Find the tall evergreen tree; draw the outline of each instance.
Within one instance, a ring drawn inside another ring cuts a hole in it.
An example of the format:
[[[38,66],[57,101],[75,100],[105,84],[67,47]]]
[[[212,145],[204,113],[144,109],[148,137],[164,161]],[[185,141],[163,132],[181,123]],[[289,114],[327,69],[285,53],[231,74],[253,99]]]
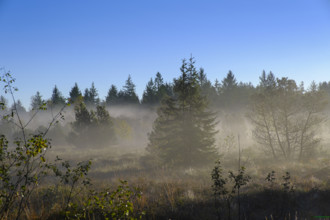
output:
[[[233,71],[229,71],[227,75],[222,81],[221,83],[221,87],[219,97],[219,105],[225,108],[232,109],[237,106],[238,102],[237,96],[238,90],[237,92],[238,84],[234,75],[232,72]]]
[[[237,82],[235,77],[233,73],[231,72],[233,71],[229,71],[227,75],[222,81],[222,89],[224,93],[229,92],[232,90],[237,87]]]
[[[99,104],[100,100],[98,97],[98,93],[96,88],[94,84],[94,82],[93,81],[90,89],[88,89],[86,88],[84,92],[84,101],[87,107],[95,107]]]
[[[113,105],[118,103],[118,91],[116,86],[115,85],[111,85],[111,86],[106,97],[106,105]]]
[[[60,91],[58,89],[56,85],[55,86],[53,90],[52,96],[50,102],[51,100],[51,105],[54,106],[60,106],[65,104],[65,99],[62,95]]]
[[[147,82],[146,88],[143,94],[142,103],[143,104],[147,104],[152,105],[157,103],[158,101],[156,85],[154,83],[152,77],[148,83]]]
[[[221,92],[221,85],[219,81],[217,80],[219,79],[216,79],[214,85],[217,95],[219,95]]]
[[[139,104],[139,99],[137,95],[136,94],[135,89],[135,85],[132,80],[130,75],[129,75],[123,88],[119,93],[118,95],[121,103],[124,104]]]
[[[36,95],[31,97],[31,109],[35,110],[40,108],[44,103],[44,100],[43,102],[42,97],[39,91],[37,91]]]
[[[69,94],[70,96],[70,100],[71,102],[75,102],[76,101],[78,97],[82,96],[82,94],[79,88],[77,83],[75,83],[74,88],[73,86]]]
[[[89,90],[89,96],[92,103],[92,105],[96,106],[96,105],[100,104],[98,103],[99,101],[98,96],[98,92],[94,84],[94,82],[92,82],[91,88]]]
[[[86,105],[88,106],[92,104],[92,101],[90,97],[90,92],[88,88],[86,88],[84,92],[83,100]]]
[[[161,73],[157,72],[154,82],[155,89],[156,91],[156,99],[155,103],[159,104],[161,100],[166,96],[173,96],[173,90],[172,85],[168,83],[164,83],[163,77],[162,77]]]
[[[163,78],[160,72],[157,72],[154,82],[155,86],[157,89],[158,90],[164,85]]]
[[[201,94],[201,89],[199,83],[198,74],[195,68],[193,57],[189,61],[183,60],[181,68],[181,76],[174,80],[174,97],[168,97],[163,100],[161,106],[158,110],[158,116],[154,124],[153,129],[149,136],[149,142],[147,150],[154,156],[162,161],[162,163],[172,166],[195,167],[213,162],[217,156],[214,145],[215,141],[214,137],[215,133],[215,116],[207,110],[208,106],[206,99]]]
[[[199,72],[198,73],[198,80],[201,90],[201,94],[206,97],[207,97],[210,102],[213,106],[217,98],[217,93],[215,87],[212,86],[212,84],[207,78],[203,68],[200,68]]]
[[[92,123],[93,119],[91,115],[87,109],[85,103],[81,101],[78,103],[77,103],[74,110],[75,110],[75,119],[76,119],[73,125],[76,130],[76,131],[81,132],[82,130],[86,130]]]
[[[260,82],[259,83],[259,87],[263,89],[274,89],[274,88],[276,85],[276,79],[273,73],[271,72],[268,73],[270,74],[266,74],[264,70],[259,78]]]

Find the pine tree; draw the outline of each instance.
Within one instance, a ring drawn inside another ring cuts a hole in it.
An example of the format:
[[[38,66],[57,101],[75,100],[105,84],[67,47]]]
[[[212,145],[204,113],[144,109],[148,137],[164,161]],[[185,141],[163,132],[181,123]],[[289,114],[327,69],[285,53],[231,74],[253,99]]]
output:
[[[233,73],[231,72],[233,71],[229,71],[227,75],[222,81],[222,88],[224,92],[225,93],[230,91],[237,87],[237,82],[235,77]]]
[[[74,88],[73,86],[69,94],[70,96],[70,100],[73,104],[77,99],[78,97],[82,96],[82,94],[79,88],[77,83],[75,83]]]
[[[88,88],[86,88],[84,92],[83,100],[84,102],[87,106],[92,105],[92,101],[90,97],[90,92]]]
[[[118,102],[118,91],[116,86],[115,85],[111,85],[111,86],[106,97],[106,105],[110,106],[111,105],[117,104]]]
[[[78,103],[77,103],[74,110],[75,110],[75,119],[76,119],[73,125],[76,131],[81,132],[82,130],[86,130],[92,124],[93,120],[93,118],[87,109],[85,103],[81,101]]]
[[[99,104],[98,101],[99,103],[97,88],[96,90],[95,86],[93,81],[91,87],[89,90],[89,97],[91,102],[93,106],[97,106]]]
[[[148,83],[147,82],[146,88],[143,94],[142,103],[142,104],[146,104],[151,105],[156,104],[158,101],[156,85],[154,83],[152,77]]]
[[[164,85],[163,78],[160,72],[157,72],[156,77],[154,81],[155,86],[158,91],[161,87],[162,86]]]
[[[36,95],[31,97],[31,108],[34,110],[38,109],[44,104],[44,100],[43,102],[42,97],[39,91],[37,91]]]
[[[139,104],[139,99],[137,95],[136,94],[135,89],[135,85],[132,81],[131,76],[129,75],[123,88],[119,93],[118,96],[122,104]]]
[[[219,104],[226,108],[231,109],[232,109],[237,106],[238,102],[237,96],[237,92],[238,84],[234,75],[232,72],[233,71],[229,71],[227,75],[222,81],[221,85],[221,89],[220,96],[219,95],[220,102]]]
[[[174,80],[174,97],[168,97],[163,100],[161,106],[158,110],[158,117],[154,123],[153,130],[149,136],[149,142],[147,150],[153,155],[161,160],[165,164],[172,166],[195,167],[213,162],[217,156],[214,145],[215,141],[214,137],[215,133],[215,116],[207,110],[208,104],[206,99],[201,94],[201,90],[199,82],[198,74],[195,68],[193,57],[189,61],[183,60],[181,68],[181,76]]]
[[[51,105],[54,106],[60,106],[65,104],[65,99],[62,95],[60,91],[58,89],[56,85],[55,86],[53,90],[52,96],[50,102],[51,100]]]

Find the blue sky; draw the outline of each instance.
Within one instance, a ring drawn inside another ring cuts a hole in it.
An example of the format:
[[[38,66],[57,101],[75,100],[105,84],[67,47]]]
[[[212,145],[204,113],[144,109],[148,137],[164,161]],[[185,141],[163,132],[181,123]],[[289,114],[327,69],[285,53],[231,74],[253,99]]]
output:
[[[76,81],[82,90],[90,86],[93,80],[99,92],[100,98],[104,99],[111,84],[115,84],[120,89],[130,73],[140,98],[148,80],[158,71],[162,73],[165,80],[170,81],[179,75],[179,69],[182,58],[189,58],[191,54],[196,58],[198,67],[203,67],[211,81],[223,79],[230,69],[239,81],[257,83],[262,70],[273,71],[277,77],[285,76],[308,84],[313,80],[318,81],[330,81],[330,0],[201,0],[197,1],[193,0],[99,0],[0,0],[0,67],[10,71],[17,80],[16,85],[20,90],[17,94],[25,106],[29,106],[31,96],[40,91],[44,98],[49,98],[55,83],[66,97]]]

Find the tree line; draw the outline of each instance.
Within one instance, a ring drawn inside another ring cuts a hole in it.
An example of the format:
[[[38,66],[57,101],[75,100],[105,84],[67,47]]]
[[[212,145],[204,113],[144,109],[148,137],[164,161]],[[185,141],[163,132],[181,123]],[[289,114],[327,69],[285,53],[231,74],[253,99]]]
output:
[[[119,92],[115,85],[111,85],[105,100],[100,100],[94,83],[82,93],[76,82],[72,88],[66,100],[55,85],[51,98],[45,102],[39,92],[31,98],[31,108],[35,109],[45,106],[45,108],[63,105],[67,102],[74,104],[75,120],[72,124],[72,130],[69,134],[71,142],[76,145],[91,145],[96,142],[90,139],[90,135],[98,139],[98,143],[105,146],[116,142],[115,129],[119,126],[115,119],[110,116],[106,107],[127,104],[139,106],[157,106],[157,117],[153,124],[152,131],[148,134],[147,160],[160,165],[197,167],[212,163],[218,156],[218,151],[215,143],[216,127],[218,121],[219,111],[239,111],[244,113],[253,125],[252,133],[256,142],[261,145],[266,153],[276,159],[293,160],[302,160],[315,154],[320,144],[321,139],[317,134],[321,124],[325,121],[324,111],[330,96],[330,82],[323,82],[317,85],[314,81],[306,90],[302,82],[299,86],[294,80],[285,77],[278,78],[271,72],[263,72],[259,78],[259,83],[256,87],[249,83],[238,82],[231,70],[220,83],[217,79],[214,84],[209,81],[203,68],[197,69],[193,57],[188,60],[183,60],[180,69],[180,75],[170,83],[165,83],[161,74],[159,73],[147,83],[141,102],[135,91],[135,85],[129,75],[123,88]],[[24,109],[18,100],[15,107]],[[1,103],[7,102],[2,96]]]

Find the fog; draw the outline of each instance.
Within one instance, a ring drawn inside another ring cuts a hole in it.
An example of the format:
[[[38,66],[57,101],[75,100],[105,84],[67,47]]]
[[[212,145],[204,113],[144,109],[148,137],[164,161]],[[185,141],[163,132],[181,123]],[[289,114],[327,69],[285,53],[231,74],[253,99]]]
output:
[[[209,82],[202,85],[199,80],[185,82],[183,77],[176,78],[167,95],[164,88],[160,87],[140,101],[136,99],[122,99],[91,103],[80,95],[76,100],[68,99],[69,105],[65,103],[55,105],[48,101],[43,109],[26,111],[17,105],[3,109],[1,113],[0,132],[9,142],[9,150],[14,153],[22,143],[16,141],[29,139],[36,135],[44,135],[51,144],[51,148],[44,150],[41,158],[51,164],[58,162],[58,158],[78,166],[80,161],[91,161],[92,166],[88,173],[95,185],[103,189],[106,184],[115,185],[118,179],[128,180],[132,185],[140,187],[146,193],[141,197],[147,202],[140,206],[152,212],[157,209],[156,216],[167,217],[169,209],[179,217],[182,213],[175,204],[181,200],[188,206],[193,202],[197,202],[199,207],[212,201],[211,191],[219,179],[225,184],[223,193],[218,202],[223,205],[227,203],[227,211],[222,212],[221,217],[235,209],[240,198],[235,185],[239,180],[242,187],[241,192],[247,202],[241,205],[247,210],[255,210],[248,205],[250,201],[267,208],[273,204],[262,202],[277,195],[282,210],[278,216],[286,215],[299,200],[299,195],[320,206],[325,203],[317,200],[320,191],[328,192],[330,163],[330,124],[329,120],[330,110],[328,103],[330,99],[330,90],[323,89],[325,83],[315,84],[308,89],[297,87],[294,81],[286,78],[276,78],[270,74],[263,77],[267,79],[256,87],[242,83],[235,83],[235,78],[229,73],[226,79],[232,81],[232,85],[218,90]],[[51,176],[43,184],[53,184],[55,176]],[[305,204],[301,204],[299,213],[303,213]],[[209,212],[202,208],[200,212],[205,216]],[[285,203],[288,197],[296,202]],[[157,208],[148,205],[154,203],[158,204]],[[158,219],[154,216],[150,219]]]

